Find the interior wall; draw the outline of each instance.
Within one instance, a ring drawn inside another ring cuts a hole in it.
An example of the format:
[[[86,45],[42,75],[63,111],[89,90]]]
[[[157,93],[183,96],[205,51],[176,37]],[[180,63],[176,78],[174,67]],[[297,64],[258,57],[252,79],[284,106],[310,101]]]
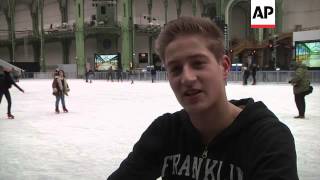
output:
[[[96,38],[89,38],[85,40],[85,57],[87,58],[84,60],[92,65],[94,65],[94,54],[97,53],[97,42]]]
[[[137,65],[139,65],[139,67],[143,67],[147,65],[147,63],[143,63],[139,64],[139,53],[148,53],[149,49],[148,48],[148,37],[146,36],[141,35],[137,35],[135,38],[135,42],[134,47],[135,56],[134,60],[135,59],[134,63]]]
[[[1,31],[0,32],[0,40],[3,40],[8,39],[8,34],[7,29],[8,31],[8,26],[4,12],[1,9],[0,11],[0,30],[3,30]]]
[[[169,0],[168,1],[168,22],[177,18],[176,4],[175,1]],[[190,12],[191,14],[193,13],[191,12]],[[164,17],[163,18],[164,20]]]
[[[181,8],[181,16],[188,16],[192,15],[192,1],[190,0],[186,1],[183,1]]]
[[[118,22],[122,22],[123,14],[123,0],[117,0],[117,18]]]
[[[147,1],[145,0],[135,0],[133,4],[133,18],[134,24],[148,24],[148,19],[144,18],[144,16],[148,16],[148,10]],[[152,14],[153,17],[156,14]]]
[[[96,14],[96,7],[92,5],[93,1],[91,0],[88,0],[84,1],[84,21],[86,22],[90,22],[91,18],[91,16]]]
[[[320,30],[314,30],[310,31],[306,31],[294,32],[293,35],[293,44],[296,41],[301,41],[316,40],[320,40]]]
[[[8,62],[10,61],[9,49],[6,47],[0,47],[0,59],[4,60]]]
[[[165,10],[164,3],[161,1],[153,1],[153,7],[152,12],[153,16],[157,18],[157,22],[161,25],[163,25],[165,22]]]
[[[68,2],[67,0],[68,6],[68,24],[69,24],[73,25],[71,24],[75,23],[75,1],[73,0],[69,0]]]
[[[59,4],[57,0],[46,0],[44,1],[43,14],[43,19],[44,27],[50,27],[50,24],[53,24],[54,27],[61,26],[61,15],[59,7]]]
[[[34,61],[33,54],[33,49],[32,45],[27,45],[25,49],[24,45],[18,45],[20,46],[16,46],[15,51],[15,61],[18,62],[32,62]]]
[[[75,59],[76,55],[76,47],[75,40],[72,40],[70,45],[69,54],[69,60],[70,64],[75,64],[76,63]]]
[[[234,6],[231,12],[231,29],[229,29],[230,33],[230,40],[235,39],[233,38],[242,39],[246,39],[246,29],[251,25],[247,24],[245,12],[243,9],[237,6]]]
[[[203,7],[202,2],[201,4],[198,0],[197,3],[197,10],[196,15],[197,17],[201,17],[202,11],[203,11]]]
[[[16,5],[15,18],[15,30],[17,31],[21,31],[32,30],[32,20],[30,11],[28,5],[23,3],[21,4],[17,3]],[[16,38],[18,38],[24,36],[25,34],[20,32],[16,32]]]
[[[320,20],[319,22],[320,16],[320,1],[318,0],[284,0],[283,3],[282,10],[283,8],[283,15],[282,19],[283,27],[282,27],[284,32],[294,31],[295,27],[295,25],[302,25],[302,28],[306,28],[311,27],[320,26]]]
[[[45,44],[44,53],[46,63],[48,66],[53,65],[59,64],[63,64],[62,44],[59,42],[53,42],[51,43],[47,43]]]

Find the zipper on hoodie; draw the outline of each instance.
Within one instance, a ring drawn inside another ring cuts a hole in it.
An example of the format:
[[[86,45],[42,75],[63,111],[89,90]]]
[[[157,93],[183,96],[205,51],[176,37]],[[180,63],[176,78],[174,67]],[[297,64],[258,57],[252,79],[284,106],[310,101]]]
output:
[[[208,146],[205,146],[205,148],[203,152],[202,153],[202,158],[205,159],[207,158],[208,150]]]

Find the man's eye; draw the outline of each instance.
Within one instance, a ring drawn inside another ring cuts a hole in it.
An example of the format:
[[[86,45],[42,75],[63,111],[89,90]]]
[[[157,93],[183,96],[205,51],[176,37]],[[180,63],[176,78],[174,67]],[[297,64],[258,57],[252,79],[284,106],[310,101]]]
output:
[[[178,73],[181,72],[181,68],[178,66],[174,66],[170,68],[169,67],[169,72],[174,75],[180,74]]]
[[[205,63],[201,61],[197,61],[193,63],[193,67],[197,69],[202,68]]]

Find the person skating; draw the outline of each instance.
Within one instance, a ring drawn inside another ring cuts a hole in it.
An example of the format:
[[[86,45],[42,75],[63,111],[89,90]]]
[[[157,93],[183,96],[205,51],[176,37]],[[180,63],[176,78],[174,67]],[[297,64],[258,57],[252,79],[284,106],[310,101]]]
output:
[[[134,84],[134,73],[135,73],[133,69],[130,69],[129,72],[129,79],[131,80],[131,84]]]
[[[256,73],[258,68],[256,64],[252,64],[251,67],[251,72],[252,78],[253,80],[252,85],[256,85]]]
[[[122,83],[123,79],[122,72],[121,68],[120,68],[116,70],[117,82],[121,81]]]
[[[7,101],[8,106],[7,107],[7,117],[10,119],[14,119],[14,117],[11,112],[12,101],[11,98],[10,92],[9,90],[12,86],[13,85],[22,92],[24,93],[24,90],[18,86],[12,78],[9,71],[4,69],[4,67],[2,66],[0,66],[0,104],[1,102],[4,94]]]
[[[293,117],[296,118],[301,118],[301,119],[305,118],[305,106],[306,108],[305,100],[305,96],[309,93],[307,93],[309,90],[310,84],[307,68],[305,65],[300,62],[297,63],[297,69],[296,67],[295,73],[293,77],[289,82],[290,83],[293,85],[293,91],[295,99],[295,101],[299,114],[300,115]]]
[[[118,169],[109,176],[107,180],[154,180],[161,176],[162,180],[176,180],[180,179],[187,180],[229,179],[258,180],[298,180],[294,139],[288,127],[284,124],[261,102],[254,102],[252,98],[228,101],[226,94],[225,84],[231,65],[230,59],[224,54],[223,35],[218,26],[214,24],[212,20],[196,17],[182,17],[168,23],[160,33],[156,42],[156,49],[167,70],[169,83],[178,101],[184,109],[173,113],[167,113],[157,118],[144,132],[127,157],[123,160]]]
[[[63,112],[68,112],[68,111],[65,104],[65,95],[68,96],[68,91],[69,93],[70,89],[66,80],[64,71],[63,70],[59,70],[57,74],[56,72],[52,85],[53,90],[53,94],[56,98],[55,105],[55,112],[60,114],[59,105],[60,99],[62,104],[63,110]]]
[[[89,75],[89,71],[88,69],[85,73],[85,77],[86,81],[85,79],[86,83],[88,83]]]
[[[243,85],[247,85],[248,79],[250,75],[250,71],[247,63],[246,62],[242,68],[243,74]]]
[[[110,66],[107,71],[107,79],[109,82],[110,78],[113,83],[113,70],[112,66]]]
[[[86,76],[87,76],[88,79],[87,79],[87,83],[88,81],[89,80],[90,83],[92,83],[92,79],[94,78],[95,74],[93,70],[92,69],[88,69],[90,70],[88,71]]]
[[[153,84],[156,78],[156,70],[153,66],[151,70],[151,76],[152,82]]]

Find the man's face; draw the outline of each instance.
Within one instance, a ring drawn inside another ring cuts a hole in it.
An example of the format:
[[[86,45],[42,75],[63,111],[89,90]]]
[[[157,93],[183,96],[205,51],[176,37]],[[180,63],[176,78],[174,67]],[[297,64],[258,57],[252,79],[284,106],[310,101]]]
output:
[[[225,56],[218,62],[214,55],[206,48],[206,39],[202,37],[188,35],[190,36],[179,37],[170,43],[165,50],[165,65],[168,72],[168,78],[171,86],[179,102],[187,112],[201,112],[213,107],[219,102],[224,100],[225,96],[225,91],[224,87],[230,65],[229,59]]]

